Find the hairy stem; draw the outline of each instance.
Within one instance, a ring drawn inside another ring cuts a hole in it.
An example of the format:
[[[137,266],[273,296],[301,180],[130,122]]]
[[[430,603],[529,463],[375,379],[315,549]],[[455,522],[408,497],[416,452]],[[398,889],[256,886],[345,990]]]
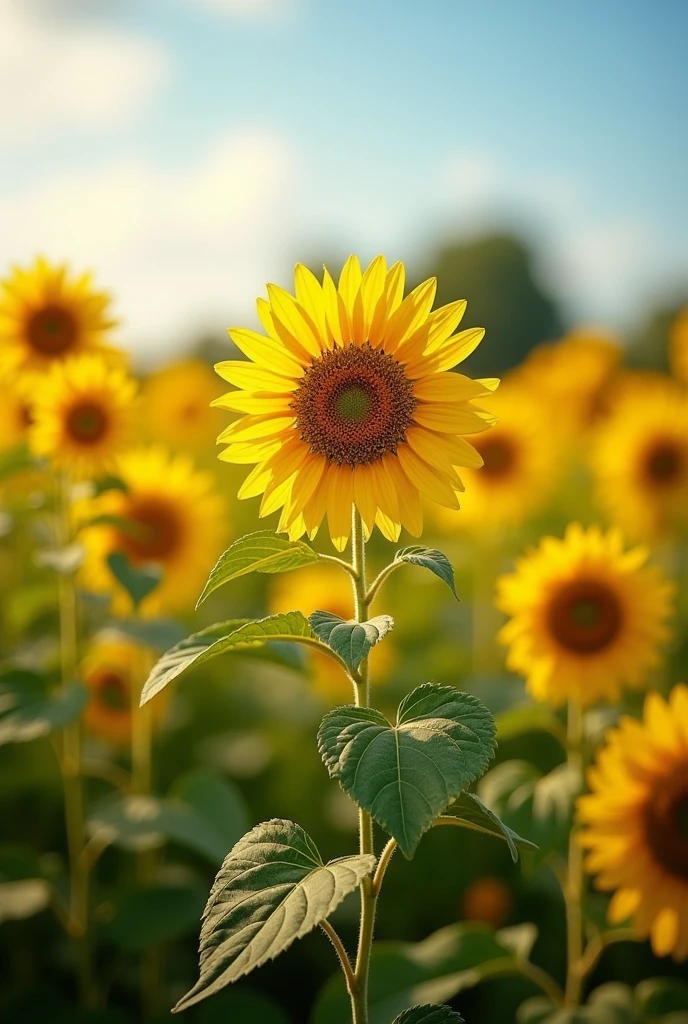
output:
[[[351,998],[352,1004],[353,1024],[368,1024],[368,979],[377,897],[371,878],[364,878],[361,884],[361,913],[359,938],[355,970],[355,985]],[[356,621],[366,621],[368,614],[368,607],[365,556],[365,542],[360,514],[354,505],[352,512],[352,564],[356,574],[352,576],[353,583],[355,616]],[[359,845],[361,854],[374,854],[372,818],[367,811],[359,808]],[[369,707],[369,677],[368,660],[366,657],[359,668],[360,681],[356,685],[356,705],[364,707]]]
[[[347,990],[352,998],[356,988],[356,981],[347,952],[339,936],[327,919],[320,922],[320,926],[330,940],[336,952],[346,979]]]
[[[80,1004],[85,1008],[91,1008],[93,999],[89,909],[89,871],[83,853],[86,843],[82,762],[82,723],[78,720],[65,726],[61,740],[60,766],[63,779],[70,884],[69,907],[70,932],[75,940]],[[58,579],[60,639],[61,684],[64,689],[74,681],[78,662],[78,639],[77,600],[73,577],[67,573],[60,573]],[[63,478],[60,482],[59,516],[57,542],[61,546],[67,546],[71,539],[69,512],[69,481]]]
[[[567,937],[567,973],[565,993],[565,1002],[567,1006],[578,1006],[580,1002],[584,977],[583,966],[583,906],[584,889],[583,852],[578,840],[578,832],[574,825],[571,831],[569,842],[568,861],[564,889]],[[577,700],[570,700],[568,705],[567,724],[567,760],[570,770],[582,779],[583,767],[583,719],[581,706]]]

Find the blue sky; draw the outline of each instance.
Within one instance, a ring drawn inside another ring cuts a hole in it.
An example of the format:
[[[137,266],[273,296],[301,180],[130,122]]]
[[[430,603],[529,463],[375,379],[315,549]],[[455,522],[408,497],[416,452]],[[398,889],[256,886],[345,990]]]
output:
[[[627,329],[649,304],[686,288],[688,280],[688,217],[686,200],[688,64],[685,59],[688,6],[680,0],[585,0],[572,4],[537,0],[426,0],[422,3],[347,0],[0,0],[0,86],[16,98],[14,113],[0,130],[0,262],[28,259],[35,250],[95,267],[101,280],[115,291],[129,343],[144,354],[180,345],[188,332],[247,316],[266,278],[285,279],[288,265],[311,254],[355,250],[368,257],[378,250],[421,267],[437,238],[471,235],[504,224],[532,239],[543,279],[560,295],[570,318]]]

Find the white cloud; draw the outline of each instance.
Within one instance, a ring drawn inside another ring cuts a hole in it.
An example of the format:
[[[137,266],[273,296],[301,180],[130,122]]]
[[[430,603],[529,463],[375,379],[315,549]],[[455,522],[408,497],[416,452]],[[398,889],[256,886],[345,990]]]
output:
[[[111,289],[117,297],[117,309],[125,322],[120,340],[136,351],[180,347],[194,330],[211,327],[219,330],[237,316],[253,316],[254,297],[263,292],[265,281],[279,272],[285,261],[285,246],[297,231],[294,156],[286,139],[273,133],[256,131],[222,138],[188,170],[171,169],[135,159],[121,160],[98,171],[64,174],[0,203],[0,222],[5,226],[0,241],[0,266],[29,261],[40,251],[53,260],[67,259],[76,267],[95,268],[98,283]]]
[[[0,0],[0,95],[6,98],[0,119],[0,142],[6,146],[23,146],[50,141],[70,130],[108,130],[139,114],[164,80],[169,67],[168,56],[153,42],[109,27],[62,22],[41,17],[37,10],[16,0]]]
[[[204,6],[219,13],[239,17],[259,20],[281,18],[290,12],[293,6],[293,0],[190,0],[195,5],[200,2]]]

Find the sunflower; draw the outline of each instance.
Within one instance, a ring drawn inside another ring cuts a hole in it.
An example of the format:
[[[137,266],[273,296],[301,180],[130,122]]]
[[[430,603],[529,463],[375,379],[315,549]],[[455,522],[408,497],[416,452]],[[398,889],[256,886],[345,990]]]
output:
[[[217,442],[229,444],[219,457],[229,462],[257,463],[239,491],[240,498],[262,495],[261,516],[282,509],[278,529],[298,539],[305,531],[312,539],[327,512],[330,535],[337,550],[344,549],[350,532],[352,503],[359,509],[367,536],[377,525],[387,539],[397,540],[402,525],[416,537],[422,530],[421,494],[449,508],[459,508],[457,493],[464,488],[455,468],[481,465],[481,458],[462,435],[483,432],[493,423],[493,416],[472,403],[490,394],[497,382],[476,380],[448,371],[472,352],[485,334],[478,328],[454,334],[467,304],[461,299],[431,313],[436,289],[435,278],[424,282],[403,298],[405,270],[399,262],[388,271],[383,256],[376,257],[363,274],[356,256],[349,257],[336,286],[326,268],[322,284],[301,264],[295,268],[295,298],[278,286],[268,285],[268,301],[258,299],[258,312],[268,337],[243,329],[229,329],[230,337],[251,361],[223,361],[215,367],[221,377],[239,389],[214,401],[216,406],[244,414],[221,434]]]
[[[516,373],[527,389],[537,388],[541,402],[556,419],[558,426],[573,434],[586,427],[595,419],[604,400],[605,391],[620,363],[622,350],[617,338],[613,335],[598,329],[582,327],[572,331],[557,342],[536,346]]]
[[[30,391],[26,386],[26,378],[17,379],[14,375],[0,375],[0,390],[2,397],[0,404],[0,451],[4,451],[26,442],[28,430],[32,422],[31,401]]]
[[[649,553],[642,546],[624,551],[622,536],[615,528],[605,533],[595,526],[585,530],[577,523],[568,526],[563,540],[548,536],[516,563],[516,572],[498,579],[497,607],[512,617],[499,633],[500,642],[509,646],[507,666],[526,677],[527,687],[533,698],[558,705],[571,698],[586,706],[602,700],[618,701],[622,685],[641,687],[648,672],[659,661],[658,644],[669,636],[665,623],[672,610],[673,586],[665,581],[657,568],[645,565]]]
[[[651,385],[643,389],[627,386],[594,436],[591,457],[599,502],[621,526],[634,536],[667,537],[688,526],[688,395],[675,383],[668,379],[653,379]]]
[[[301,609],[307,614],[322,608],[347,620],[353,616],[353,601],[351,584],[339,568],[325,563],[315,566],[307,567],[272,578],[269,594],[269,609],[272,614]],[[329,698],[348,700],[351,694],[351,683],[345,673],[326,655],[310,649],[308,653],[314,687],[320,694]],[[373,685],[382,682],[388,675],[395,661],[395,651],[389,637],[371,650],[369,657],[372,666],[371,679]]]
[[[209,473],[198,471],[186,454],[171,455],[161,448],[154,446],[127,451],[116,460],[114,473],[122,482],[124,489],[114,489],[80,503],[75,510],[77,521],[82,524],[80,538],[85,547],[85,557],[81,572],[81,584],[89,591],[113,595],[115,612],[125,614],[131,611],[130,598],[109,570],[107,559],[112,552],[124,552],[134,569],[153,563],[163,569],[162,581],[140,604],[140,614],[151,615],[166,611],[184,611],[194,603],[225,539],[224,505],[213,489],[213,478]],[[112,516],[119,522],[89,524],[95,517]]]
[[[578,818],[585,827],[580,842],[589,850],[585,868],[595,876],[596,888],[614,892],[608,910],[609,921],[617,924],[631,917],[637,938],[649,938],[656,956],[672,955],[676,960],[688,959],[688,686],[675,686],[668,700],[653,692],[646,697],[642,723],[626,716],[607,735],[607,741],[587,775],[591,793],[578,799]]]
[[[123,744],[129,742],[132,725],[132,708],[134,697],[140,690],[145,674],[142,670],[145,653],[141,647],[119,636],[106,636],[94,640],[80,666],[79,675],[88,692],[88,701],[84,715],[84,724],[91,733],[114,743]],[[159,714],[166,702],[156,700],[152,706],[155,714]]]
[[[152,437],[176,449],[188,449],[200,451],[213,442],[220,427],[219,412],[209,406],[220,393],[221,386],[209,366],[200,359],[189,359],[169,364],[150,376],[145,383],[143,391],[143,406],[146,426]]]
[[[137,384],[120,369],[112,367],[99,356],[87,354],[73,357],[52,366],[48,373],[37,379],[33,388],[32,423],[28,432],[29,448],[36,455],[45,457],[56,467],[69,470],[75,478],[82,479],[92,477],[112,469],[116,455],[130,444],[133,427],[133,405]]]
[[[66,265],[53,265],[39,257],[31,268],[14,267],[10,276],[0,283],[0,371],[42,371],[59,359],[96,348],[121,359],[121,355],[103,345],[107,332],[117,323],[108,314],[109,296],[93,290],[90,273],[70,278]]]
[[[482,468],[465,470],[463,475],[467,486],[460,513],[440,509],[438,515],[440,525],[453,528],[465,525],[482,528],[517,524],[543,504],[556,483],[561,460],[558,439],[549,414],[532,400],[532,390],[523,386],[513,375],[503,381],[498,392],[485,401],[486,408],[497,415],[497,423],[491,430],[472,439],[472,444],[482,458]]]
[[[671,326],[669,334],[669,354],[672,371],[679,380],[688,383],[688,306],[686,306],[677,315]]]

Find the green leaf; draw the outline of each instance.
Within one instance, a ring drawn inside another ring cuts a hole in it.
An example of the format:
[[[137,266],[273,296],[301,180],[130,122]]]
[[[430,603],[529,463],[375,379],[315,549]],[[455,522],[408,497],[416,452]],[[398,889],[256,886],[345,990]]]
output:
[[[194,1017],[195,1024],[230,1024],[266,1024],[289,1024],[289,1020],[284,1012],[278,1005],[261,993],[241,986],[217,994],[210,1002],[203,1003],[198,1009]]]
[[[400,704],[395,725],[391,725],[381,713],[374,709],[350,706],[338,707],[324,717],[318,733],[319,750],[331,777],[339,779],[343,789],[395,838],[404,856],[411,858],[423,834],[459,793],[485,770],[494,752],[494,724],[489,711],[474,697],[450,687],[425,684],[412,691]]]
[[[295,569],[318,561],[320,555],[303,541],[291,541],[268,530],[253,532],[237,540],[221,555],[209,576],[204,589],[196,604],[197,609],[210,594],[229,581],[252,572],[274,574]]]
[[[0,675],[0,745],[15,742],[27,742],[44,736],[78,718],[87,700],[87,690],[78,682],[51,693],[46,690],[43,679],[35,673],[21,669],[15,669]]]
[[[383,942],[374,944],[371,958],[369,992],[370,1014],[369,1024],[387,1024],[405,1009],[420,1003],[432,1002],[439,1003],[452,999],[459,993],[476,985],[499,965],[500,973],[517,973],[519,961],[513,949],[503,941],[503,934],[478,923],[456,923],[441,929],[419,943]],[[351,1024],[350,1004],[343,978],[339,973],[331,978],[319,994],[310,1024]]]
[[[459,599],[455,587],[454,570],[450,561],[441,551],[420,545],[411,545],[397,551],[395,557],[395,562],[407,562],[421,566],[432,572],[447,584],[458,601]]]
[[[180,1011],[198,1002],[278,955],[328,917],[347,895],[356,889],[362,879],[373,872],[376,861],[374,855],[357,855],[340,858],[325,865],[310,837],[294,822],[276,819],[258,826],[243,837],[226,858],[212,888],[203,916],[200,943],[200,979],[173,1010]]]
[[[161,566],[154,563],[148,563],[144,566],[133,566],[125,553],[120,551],[114,551],[107,556],[107,563],[112,574],[128,593],[132,600],[134,608],[138,608],[140,604],[161,582],[163,574]]]
[[[50,899],[50,888],[46,880],[41,878],[32,878],[4,882],[0,882],[0,923],[9,920],[21,920],[31,917],[45,909]]]
[[[172,840],[207,857],[214,864],[221,863],[232,844],[227,842],[227,833],[231,828],[234,838],[245,819],[245,813],[227,821],[225,831],[221,828],[204,812],[178,799],[162,799],[148,795],[132,795],[125,797],[113,797],[104,801],[94,809],[87,823],[89,834],[99,835],[116,846],[130,850],[156,849],[168,840]]]
[[[642,981],[635,989],[635,998],[643,1017],[652,1018],[680,1011],[688,1011],[688,982],[677,978],[653,978]]]
[[[394,626],[394,620],[388,615],[380,615],[362,623],[351,620],[345,620],[339,616],[326,611],[318,610],[309,615],[308,620],[316,636],[340,656],[352,671],[356,671],[371,650]]]
[[[215,851],[215,858],[220,864],[226,855],[245,833],[250,825],[247,806],[238,787],[223,778],[200,769],[194,769],[182,775],[175,780],[169,795],[189,807],[207,823],[209,837],[213,832],[216,838],[206,843],[207,849]]]
[[[164,650],[182,641],[186,632],[182,625],[173,619],[161,618],[119,618],[108,621],[103,628],[114,630],[139,643],[160,650]]]
[[[0,451],[0,481],[7,479],[16,474],[36,467],[37,463],[30,454],[26,446],[22,444]]]
[[[543,703],[525,703],[511,707],[495,716],[498,740],[500,742],[532,732],[547,732],[553,735],[561,742],[565,742],[565,729],[553,710]]]
[[[481,798],[512,830],[528,835],[537,846],[541,857],[560,848],[567,840],[571,826],[574,800],[579,790],[580,780],[564,763],[543,777],[534,766],[527,762],[513,760],[504,762],[490,771],[479,783],[478,791]]]
[[[464,1019],[455,1011],[446,1005],[427,1004],[416,1006],[406,1010],[396,1018],[393,1024],[464,1024]]]
[[[517,1024],[546,1024],[549,1020],[556,1009],[556,1005],[552,1000],[545,996],[538,995],[528,999],[521,1004],[517,1011],[516,1018]]]
[[[505,840],[509,849],[513,862],[517,862],[519,854],[519,848],[529,851],[537,851],[537,846],[528,840],[521,837],[507,825],[491,810],[482,801],[475,793],[463,793],[447,810],[447,815],[456,819],[457,823],[471,829]]]
[[[198,886],[175,886],[167,885],[158,887],[136,887],[124,890],[114,897],[114,914],[105,927],[105,935],[127,953],[140,953],[162,942],[177,938],[195,928],[205,902],[205,890]]]
[[[232,651],[244,652],[261,646],[269,641],[298,641],[307,638],[315,639],[308,621],[301,612],[296,611],[271,616],[257,621],[235,620],[216,624],[189,636],[166,652],[153,668],[143,688],[140,704],[146,703],[174,679],[193,666],[201,664],[220,654]]]
[[[51,569],[60,575],[68,576],[74,574],[80,567],[83,561],[85,550],[81,543],[74,543],[58,549],[45,549],[36,551],[34,555],[34,561],[37,566]]]

